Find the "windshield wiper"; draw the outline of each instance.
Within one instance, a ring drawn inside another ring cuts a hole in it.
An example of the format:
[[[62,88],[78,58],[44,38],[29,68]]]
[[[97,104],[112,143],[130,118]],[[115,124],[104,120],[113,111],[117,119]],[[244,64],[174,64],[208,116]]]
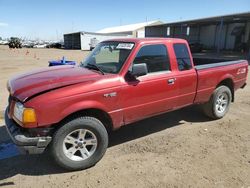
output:
[[[100,72],[104,75],[106,73],[102,72],[104,71],[100,69],[96,64],[91,64],[89,63],[84,66],[85,67],[91,69],[92,69],[96,70]]]

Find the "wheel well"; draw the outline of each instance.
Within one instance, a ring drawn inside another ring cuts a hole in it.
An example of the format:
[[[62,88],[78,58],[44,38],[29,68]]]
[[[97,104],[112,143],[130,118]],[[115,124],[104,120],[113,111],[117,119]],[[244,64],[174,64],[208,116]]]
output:
[[[91,108],[93,109],[86,109],[75,112],[69,115],[62,120],[59,124],[59,125],[63,123],[61,122],[66,122],[71,120],[77,117],[82,116],[89,116],[94,117],[101,121],[105,127],[108,132],[112,130],[113,128],[113,123],[111,117],[110,118],[109,114],[102,110],[98,109]]]
[[[233,79],[228,78],[226,79],[225,79],[218,84],[216,88],[218,88],[218,87],[223,85],[228,87],[231,91],[232,95],[232,102],[234,102],[234,84],[232,80]]]

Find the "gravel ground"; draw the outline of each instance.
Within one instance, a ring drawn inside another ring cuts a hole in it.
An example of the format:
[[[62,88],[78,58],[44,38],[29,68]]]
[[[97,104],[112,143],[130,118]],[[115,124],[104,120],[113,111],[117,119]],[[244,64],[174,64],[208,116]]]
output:
[[[126,187],[240,187],[246,188],[250,186],[250,86],[249,85],[244,89],[236,92],[236,101],[231,106],[229,113],[221,120],[212,121],[205,117],[197,106],[190,107],[138,122],[120,129],[110,135],[110,145],[103,159],[95,166],[87,170],[74,172],[67,172],[56,166],[48,154],[27,156],[17,156],[0,160],[0,186],[17,187]],[[7,103],[7,99],[6,82],[9,77],[35,68],[47,66],[48,60],[61,58],[64,54],[69,59],[80,61],[89,52],[84,52],[76,50],[36,49],[28,49],[28,54],[26,49],[11,51],[5,47],[0,46],[0,79],[1,103],[0,109],[4,109]],[[1,144],[10,142],[2,120],[0,122],[0,151],[1,149]]]

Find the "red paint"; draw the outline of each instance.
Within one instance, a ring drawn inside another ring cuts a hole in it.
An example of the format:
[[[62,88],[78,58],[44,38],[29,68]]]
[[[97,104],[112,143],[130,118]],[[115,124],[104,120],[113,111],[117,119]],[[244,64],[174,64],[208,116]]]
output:
[[[235,90],[239,88],[246,82],[248,67],[247,61],[237,64],[220,67],[206,69],[197,71],[193,68],[187,71],[178,71],[177,64],[173,47],[173,43],[184,43],[188,46],[187,41],[180,39],[169,39],[149,38],[147,39],[119,39],[115,41],[134,42],[135,46],[121,70],[119,74],[110,74],[102,75],[97,72],[80,67],[66,66],[62,66],[52,67],[22,75],[12,79],[9,81],[11,95],[24,103],[26,107],[30,107],[35,109],[37,116],[37,124],[27,125],[30,127],[47,127],[59,122],[66,117],[75,112],[86,109],[98,109],[108,113],[112,120],[114,129],[121,126],[141,119],[196,103],[202,103],[208,101],[213,91],[220,82],[228,78],[233,81]],[[136,54],[141,47],[148,44],[165,44],[170,58],[171,72],[167,74],[165,73],[153,74],[139,77],[137,81],[130,82],[125,80],[125,76]],[[117,97],[104,97],[104,94],[116,92]],[[174,85],[168,85],[167,80],[172,78],[176,79]],[[245,73],[239,74],[239,68],[247,69]],[[41,92],[45,93],[32,97]],[[13,104],[10,108],[13,109]]]

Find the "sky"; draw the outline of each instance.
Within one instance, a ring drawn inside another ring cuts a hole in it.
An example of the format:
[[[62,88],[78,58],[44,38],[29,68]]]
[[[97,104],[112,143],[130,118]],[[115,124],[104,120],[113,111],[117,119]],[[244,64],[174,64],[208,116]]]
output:
[[[164,22],[168,22],[193,19],[243,12],[250,12],[250,0],[179,0],[104,0],[46,0],[0,0],[0,37],[5,38],[13,36],[21,37],[27,39],[56,40],[63,38],[63,33],[82,31],[94,32],[104,28],[109,27],[142,22],[156,20],[160,20]]]

